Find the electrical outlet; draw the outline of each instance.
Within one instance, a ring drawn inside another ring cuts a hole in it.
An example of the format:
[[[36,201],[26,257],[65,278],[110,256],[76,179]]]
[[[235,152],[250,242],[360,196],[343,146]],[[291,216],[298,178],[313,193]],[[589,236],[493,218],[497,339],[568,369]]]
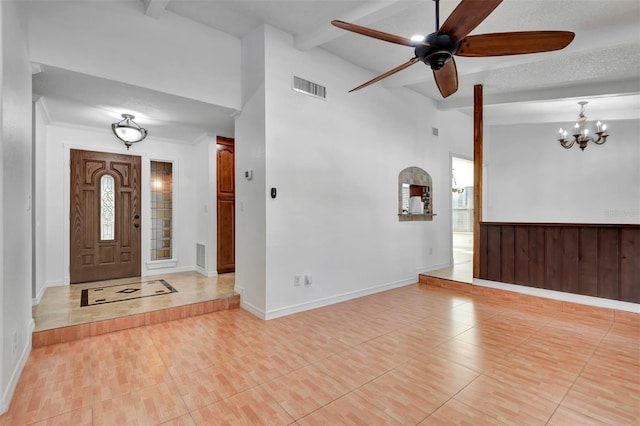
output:
[[[433,253],[433,249],[431,248],[429,248],[429,255],[432,255]]]
[[[18,340],[17,331],[14,331],[13,334],[13,345],[12,352],[16,352],[18,344],[17,341]]]
[[[309,275],[305,275],[304,278],[305,285],[311,285],[312,283],[312,275],[308,274]]]
[[[299,286],[301,285],[302,277],[301,275],[295,275],[294,278],[294,286]]]

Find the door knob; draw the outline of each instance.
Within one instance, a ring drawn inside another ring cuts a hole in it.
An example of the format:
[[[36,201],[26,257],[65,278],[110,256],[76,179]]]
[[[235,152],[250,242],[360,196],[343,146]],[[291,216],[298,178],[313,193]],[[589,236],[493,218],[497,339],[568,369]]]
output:
[[[139,214],[135,214],[137,215],[134,215],[134,219],[139,219],[140,218]]]
[[[140,224],[139,223],[135,223],[134,226],[135,228],[139,228],[140,226]]]

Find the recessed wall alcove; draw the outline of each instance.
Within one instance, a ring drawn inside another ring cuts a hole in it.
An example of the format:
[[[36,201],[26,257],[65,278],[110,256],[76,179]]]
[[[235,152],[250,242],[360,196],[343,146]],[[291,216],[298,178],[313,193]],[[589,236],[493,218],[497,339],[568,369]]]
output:
[[[398,178],[398,215],[399,221],[432,221],[434,216],[433,209],[432,178],[426,171],[418,167],[408,167],[401,171]]]

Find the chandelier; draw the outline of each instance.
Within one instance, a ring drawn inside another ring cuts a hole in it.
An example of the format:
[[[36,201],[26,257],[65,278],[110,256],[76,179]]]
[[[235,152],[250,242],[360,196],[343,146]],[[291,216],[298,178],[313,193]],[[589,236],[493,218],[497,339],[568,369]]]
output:
[[[589,142],[592,142],[599,145],[604,144],[609,134],[606,133],[606,126],[599,121],[597,121],[595,135],[597,135],[597,139],[589,135],[589,130],[585,127],[586,119],[584,114],[585,106],[589,102],[583,101],[577,103],[581,106],[581,111],[578,117],[578,119],[574,127],[573,138],[572,140],[567,140],[567,131],[561,128],[559,131],[559,141],[562,147],[569,149],[577,142],[581,150],[584,150]]]
[[[124,142],[128,151],[132,144],[142,141],[147,135],[147,131],[132,120],[136,117],[130,114],[122,114],[123,120],[112,124],[112,129],[117,138]]]
[[[464,188],[458,186],[455,177],[455,176],[452,172],[452,192],[455,193],[462,194],[460,193],[464,192]],[[453,173],[453,170],[452,171]]]

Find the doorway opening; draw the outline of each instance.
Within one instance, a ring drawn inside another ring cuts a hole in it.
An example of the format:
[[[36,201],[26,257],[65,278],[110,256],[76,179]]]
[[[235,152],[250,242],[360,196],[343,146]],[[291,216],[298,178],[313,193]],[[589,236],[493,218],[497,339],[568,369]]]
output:
[[[452,259],[454,265],[473,262],[473,252],[474,182],[474,165],[473,160],[451,155],[451,188],[452,194],[451,198],[452,202],[451,206],[452,214]]]

